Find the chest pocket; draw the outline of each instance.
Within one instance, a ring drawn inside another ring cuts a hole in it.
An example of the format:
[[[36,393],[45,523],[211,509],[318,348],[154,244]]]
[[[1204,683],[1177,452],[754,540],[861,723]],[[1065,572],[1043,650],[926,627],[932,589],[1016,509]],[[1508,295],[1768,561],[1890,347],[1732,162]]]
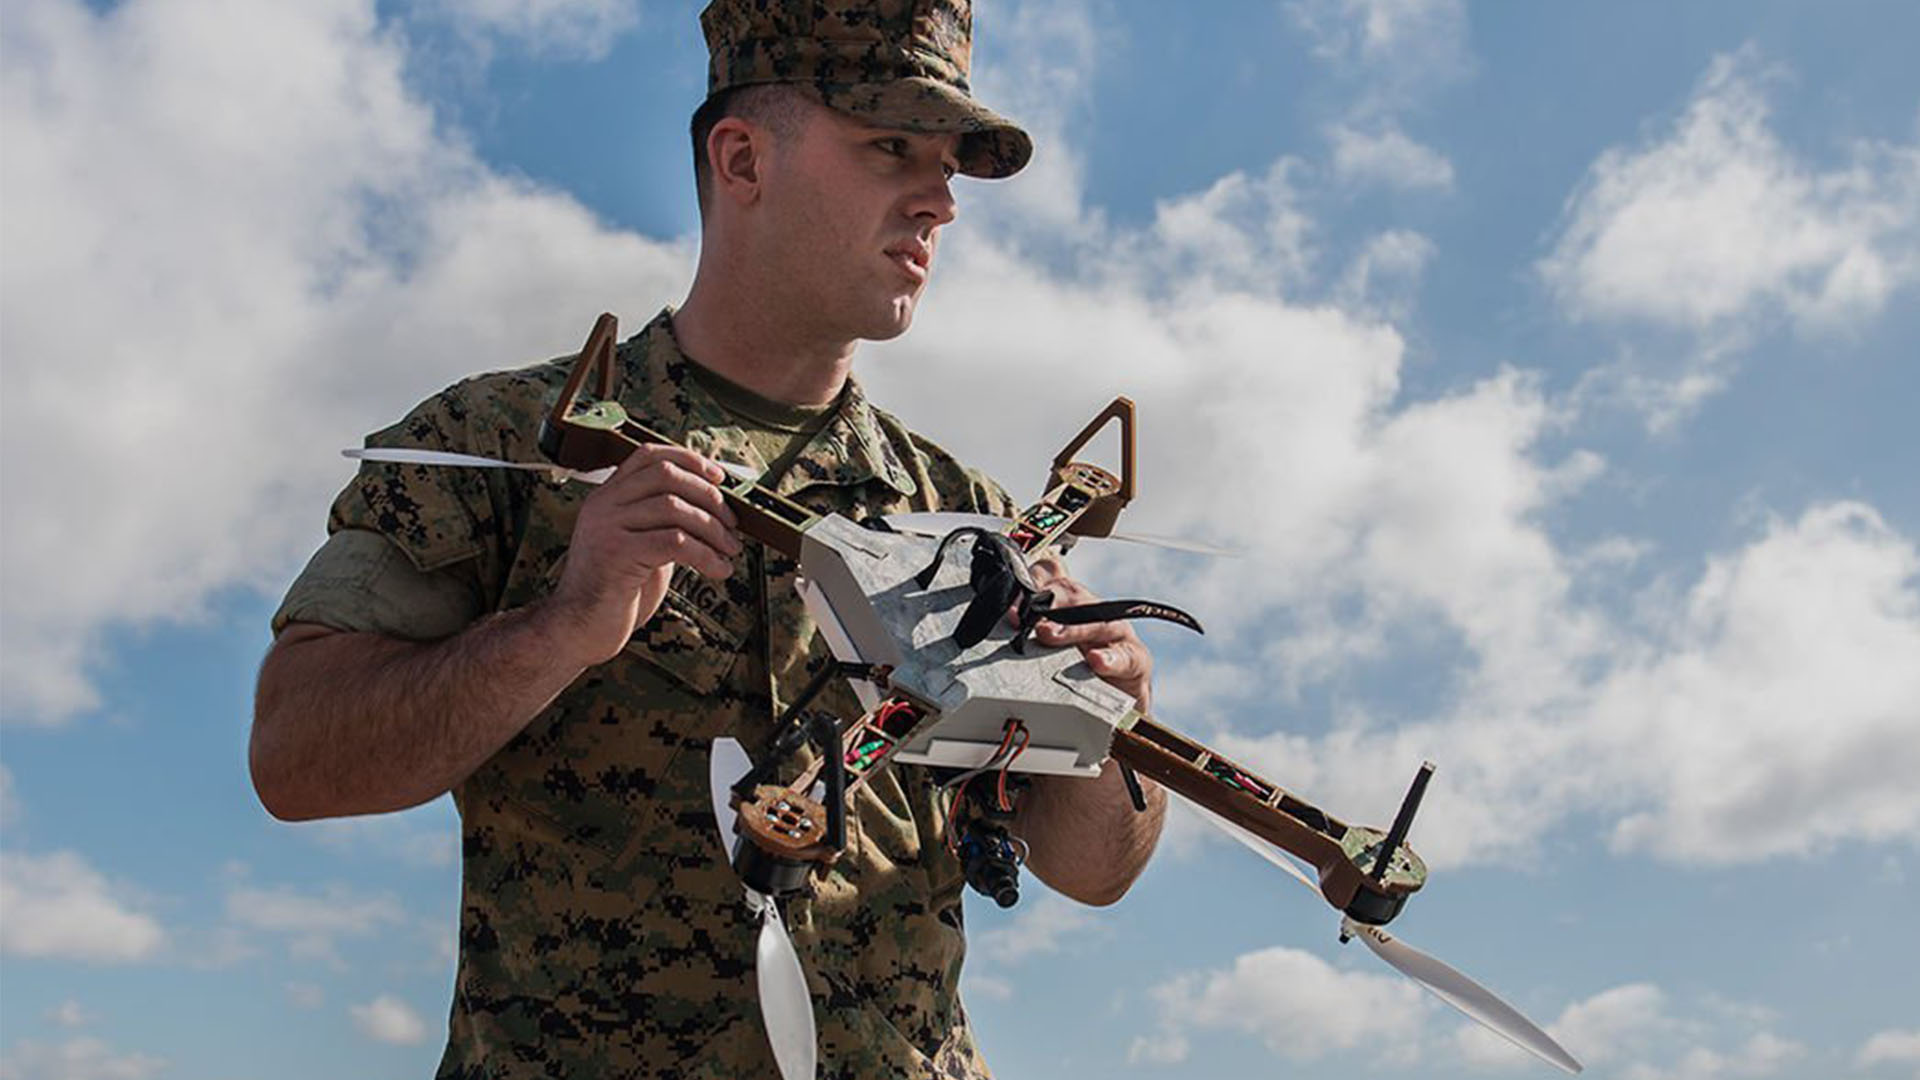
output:
[[[724,685],[742,656],[752,635],[754,617],[750,597],[745,604],[728,582],[711,582],[685,566],[677,567],[660,609],[632,635],[622,655],[645,662],[701,696],[712,695]]]

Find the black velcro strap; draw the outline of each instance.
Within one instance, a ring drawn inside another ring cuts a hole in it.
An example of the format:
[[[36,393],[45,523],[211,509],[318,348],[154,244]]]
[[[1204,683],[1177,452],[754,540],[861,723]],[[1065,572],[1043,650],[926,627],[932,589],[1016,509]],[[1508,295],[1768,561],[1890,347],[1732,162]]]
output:
[[[1193,616],[1177,608],[1157,602],[1129,599],[1104,601],[1061,608],[1053,608],[1043,613],[1043,618],[1061,625],[1082,625],[1107,621],[1149,618],[1174,623],[1199,633],[1204,633],[1202,626]]]

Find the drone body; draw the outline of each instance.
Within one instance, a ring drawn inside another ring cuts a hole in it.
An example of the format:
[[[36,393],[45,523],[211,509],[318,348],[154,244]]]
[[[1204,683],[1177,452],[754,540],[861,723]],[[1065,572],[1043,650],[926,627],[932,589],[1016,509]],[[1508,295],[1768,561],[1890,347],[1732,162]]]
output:
[[[801,558],[809,605],[841,660],[887,666],[892,690],[939,717],[893,754],[897,762],[967,769],[982,766],[1002,743],[1006,719],[1016,716],[1028,729],[1029,743],[1012,767],[1018,771],[1094,777],[1109,754],[1114,730],[1138,715],[1132,698],[1099,679],[1074,649],[1033,649],[1018,655],[1012,645],[1017,631],[1002,618],[982,641],[962,647],[954,635],[974,597],[961,560],[941,560],[931,587],[920,587],[915,578],[935,559],[939,545],[923,537],[874,531],[837,517],[823,518],[803,535]],[[871,682],[854,683],[870,710],[879,703]]]

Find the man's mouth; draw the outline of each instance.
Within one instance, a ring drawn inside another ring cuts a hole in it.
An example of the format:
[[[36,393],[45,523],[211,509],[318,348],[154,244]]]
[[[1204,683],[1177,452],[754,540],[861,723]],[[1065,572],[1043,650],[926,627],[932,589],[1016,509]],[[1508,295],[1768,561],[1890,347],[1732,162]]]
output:
[[[931,258],[931,247],[914,242],[906,242],[889,246],[885,252],[908,276],[917,281],[924,281],[927,276]]]

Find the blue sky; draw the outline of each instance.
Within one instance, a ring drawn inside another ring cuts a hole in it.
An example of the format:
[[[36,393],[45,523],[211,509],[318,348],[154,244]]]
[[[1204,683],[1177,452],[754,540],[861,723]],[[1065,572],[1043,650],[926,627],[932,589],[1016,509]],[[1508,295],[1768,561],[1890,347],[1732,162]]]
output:
[[[1913,909],[1920,813],[1920,531],[1914,342],[1920,333],[1920,13],[1907,3],[1479,5],[1423,0],[1169,3],[985,2],[977,18],[976,89],[1036,133],[1036,163],[1009,184],[967,184],[917,327],[858,366],[878,400],[1030,497],[1046,456],[1115,392],[1140,402],[1144,483],[1129,524],[1241,546],[1244,561],[1087,550],[1076,567],[1098,590],[1169,597],[1208,622],[1203,641],[1156,635],[1159,713],[1350,819],[1384,820],[1420,759],[1440,766],[1415,839],[1436,874],[1394,929],[1509,996],[1607,1078],[1912,1077],[1920,1073]],[[601,309],[633,327],[684,290],[694,246],[684,120],[704,86],[695,4],[577,0],[269,5],[21,0],[0,13],[0,480],[0,1078],[428,1076],[445,1032],[458,882],[452,809],[299,827],[272,822],[252,799],[243,764],[252,679],[277,595],[321,537],[326,501],[349,472],[336,454],[454,377],[571,351]],[[1117,908],[1080,910],[1034,887],[1011,914],[974,904],[966,1001],[999,1076],[1540,1076],[1335,935],[1325,906],[1180,815],[1145,878]]]

